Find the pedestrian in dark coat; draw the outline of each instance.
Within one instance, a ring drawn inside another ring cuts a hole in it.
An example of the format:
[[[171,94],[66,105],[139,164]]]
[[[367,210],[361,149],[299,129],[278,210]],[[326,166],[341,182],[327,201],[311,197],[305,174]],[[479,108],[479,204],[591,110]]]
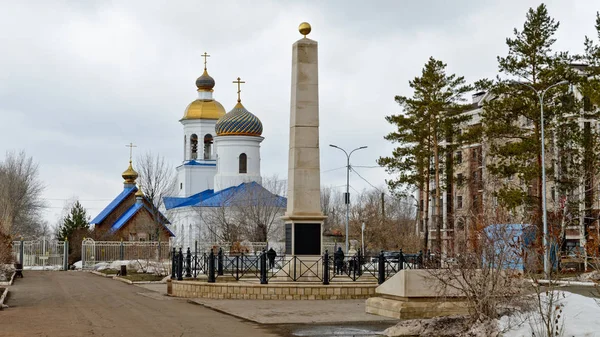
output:
[[[335,272],[337,275],[341,274],[343,270],[344,260],[344,254],[340,246],[338,249],[334,254],[334,258]]]
[[[272,248],[270,248],[267,252],[267,257],[269,261],[269,269],[275,268],[274,267],[275,263],[275,259],[277,256],[277,255],[276,251]]]

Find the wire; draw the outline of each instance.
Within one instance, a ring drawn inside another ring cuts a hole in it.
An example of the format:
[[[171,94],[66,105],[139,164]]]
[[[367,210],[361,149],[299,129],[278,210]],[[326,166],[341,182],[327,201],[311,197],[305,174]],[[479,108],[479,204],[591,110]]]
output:
[[[382,191],[378,188],[376,187],[359,174],[356,170],[352,169],[352,167],[351,166],[351,171],[357,175],[368,184],[376,190],[382,193],[388,194],[386,192]]]
[[[342,167],[335,168],[333,169],[329,169],[321,172],[321,173],[325,173],[341,169],[346,168],[346,166],[342,166]]]
[[[350,166],[352,167],[367,168],[385,168],[383,167],[378,165],[374,166],[365,166],[355,165]]]

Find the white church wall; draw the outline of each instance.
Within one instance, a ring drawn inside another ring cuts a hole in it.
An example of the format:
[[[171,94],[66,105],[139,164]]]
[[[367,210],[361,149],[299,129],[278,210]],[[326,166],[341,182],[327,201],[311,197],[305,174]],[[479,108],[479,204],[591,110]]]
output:
[[[252,136],[219,136],[215,138],[215,145],[217,152],[217,173],[214,179],[214,185],[215,191],[221,190],[232,186],[236,186],[242,183],[254,181],[261,184],[262,180],[260,173],[260,143],[265,138]],[[239,158],[242,153],[245,153],[247,157],[247,169],[246,173],[239,173]]]
[[[199,193],[208,189],[213,189],[214,185],[214,178],[217,171],[216,165],[207,166],[205,165],[181,165],[177,167],[177,182],[178,196],[183,197],[187,197]]]

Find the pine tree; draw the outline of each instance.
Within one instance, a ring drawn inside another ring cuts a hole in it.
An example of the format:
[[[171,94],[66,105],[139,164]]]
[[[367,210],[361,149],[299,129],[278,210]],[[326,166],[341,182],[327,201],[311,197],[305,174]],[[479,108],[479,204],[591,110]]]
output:
[[[403,109],[402,114],[387,116],[386,120],[397,127],[397,131],[388,134],[385,139],[400,145],[393,152],[391,157],[382,157],[378,159],[378,164],[385,167],[388,173],[397,174],[397,179],[388,181],[389,188],[396,193],[402,193],[402,187],[418,188],[422,193],[424,206],[419,217],[425,224],[425,248],[427,247],[428,235],[429,198],[431,191],[432,174],[435,194],[431,199],[436,200],[433,218],[437,233],[436,250],[441,253],[441,229],[442,223],[441,198],[443,174],[452,171],[444,170],[444,165],[451,168],[453,148],[461,141],[458,130],[460,125],[468,120],[471,116],[464,115],[463,97],[465,93],[472,90],[471,86],[465,84],[464,77],[446,74],[446,64],[431,57],[425,65],[420,76],[408,82],[414,92],[412,97],[396,96],[395,100]]]
[[[62,223],[58,230],[59,239],[67,238],[71,241],[74,233],[80,229],[89,229],[89,217],[84,207],[77,200],[71,208],[69,214],[63,217]]]
[[[522,220],[534,222],[541,231],[542,217],[542,201],[541,118],[539,97],[528,85],[540,92],[554,84],[563,80],[576,81],[577,76],[570,65],[571,57],[566,53],[555,53],[552,49],[559,23],[549,16],[545,4],[543,4],[534,9],[530,8],[526,16],[526,20],[521,31],[514,29],[514,37],[506,39],[509,54],[504,57],[498,57],[499,71],[514,82],[505,81],[498,79],[490,88],[493,99],[485,102],[482,114],[485,136],[489,142],[487,166],[488,172],[501,182],[501,188],[495,192],[501,205],[509,209],[521,209],[532,215]],[[581,142],[581,135],[576,116],[577,104],[569,93],[567,84],[548,90],[544,96],[544,117],[545,139],[547,157],[558,161],[556,154],[561,149],[562,162],[545,161],[547,181],[554,181],[556,190],[571,191],[577,182],[580,166],[581,154],[575,144]],[[520,183],[510,183],[513,177]]]

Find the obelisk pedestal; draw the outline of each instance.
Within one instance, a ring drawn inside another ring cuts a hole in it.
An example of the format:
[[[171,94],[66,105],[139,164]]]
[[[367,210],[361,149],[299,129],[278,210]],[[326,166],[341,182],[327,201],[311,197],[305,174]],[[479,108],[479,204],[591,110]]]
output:
[[[296,256],[303,261],[318,260],[322,255],[322,232],[323,222],[326,217],[321,211],[320,198],[320,177],[318,71],[318,43],[305,37],[310,31],[310,25],[303,23],[300,27],[300,32],[305,36],[293,44],[290,125],[290,137],[289,154],[287,211],[282,219],[285,221],[286,255]],[[307,273],[296,269],[296,273]],[[322,265],[317,267],[322,270]]]

